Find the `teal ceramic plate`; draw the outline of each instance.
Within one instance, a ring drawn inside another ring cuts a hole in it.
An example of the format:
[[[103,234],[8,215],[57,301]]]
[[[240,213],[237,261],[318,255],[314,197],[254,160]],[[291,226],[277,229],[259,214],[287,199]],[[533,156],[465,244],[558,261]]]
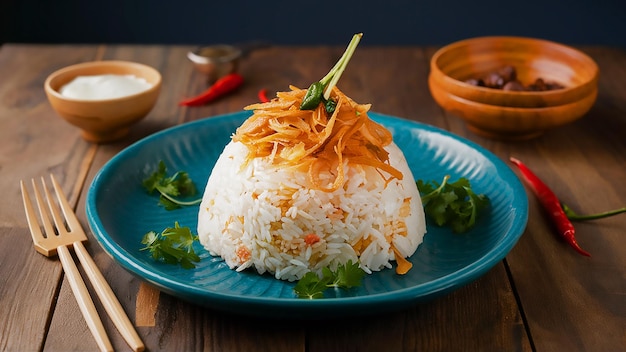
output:
[[[86,208],[89,224],[96,239],[108,254],[128,271],[169,294],[200,305],[228,312],[279,318],[318,318],[377,313],[404,308],[412,304],[446,294],[478,278],[503,259],[516,243],[525,229],[528,215],[528,202],[525,191],[518,178],[504,162],[480,146],[437,128],[395,117],[370,112],[370,117],[386,126],[393,133],[395,142],[403,150],[415,178],[426,180],[440,180],[448,173],[453,180],[467,176],[476,192],[487,194],[491,204],[472,231],[463,235],[453,234],[450,230],[429,225],[424,242],[410,259],[414,268],[404,276],[396,275],[393,269],[371,274],[364,279],[362,286],[348,290],[331,291],[325,299],[307,300],[296,298],[293,291],[294,284],[277,280],[267,275],[261,276],[252,271],[239,273],[229,269],[221,259],[212,257],[197,244],[203,258],[197,267],[189,270],[153,261],[147,252],[141,250],[141,239],[147,231],[160,231],[177,221],[195,232],[198,206],[168,211],[157,205],[158,197],[145,193],[141,181],[154,171],[159,161],[163,160],[171,173],[181,170],[187,171],[202,192],[215,162],[237,127],[250,115],[248,111],[200,120],[167,129],[137,142],[115,156],[98,173],[89,189]]]

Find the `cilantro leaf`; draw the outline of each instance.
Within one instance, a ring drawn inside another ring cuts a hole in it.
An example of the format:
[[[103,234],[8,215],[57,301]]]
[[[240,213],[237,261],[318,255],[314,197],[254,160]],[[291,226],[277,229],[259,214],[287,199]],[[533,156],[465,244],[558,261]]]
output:
[[[445,175],[441,183],[434,181],[426,182],[422,180],[417,180],[417,186],[421,194],[422,201],[426,215],[439,226],[450,226],[453,232],[458,233],[463,233],[468,231],[475,226],[476,222],[481,211],[489,205],[489,200],[487,196],[483,194],[476,194],[472,189],[469,180],[463,177],[454,182],[449,182],[450,175]]]
[[[360,286],[365,273],[357,264],[353,264],[351,260],[344,265],[339,265],[336,271],[334,279],[332,282],[332,286],[347,289],[358,286]]]
[[[361,285],[365,272],[360,268],[358,263],[354,263],[350,260],[346,264],[342,264],[334,271],[327,267],[322,268],[321,276],[313,272],[306,273],[298,282],[294,288],[294,291],[299,298],[314,299],[323,298],[325,290],[329,288],[338,288],[347,289]]]
[[[200,258],[195,252],[193,248],[193,243],[198,240],[198,236],[193,234],[189,227],[180,227],[179,223],[175,221],[175,226],[166,228],[160,233],[150,231],[143,236],[141,243],[145,245],[141,250],[150,252],[152,258],[157,261],[180,266],[186,269],[196,268],[194,263],[200,262]]]
[[[324,277],[320,278],[316,273],[312,272],[308,272],[300,279],[294,288],[295,293],[297,294],[299,298],[303,298],[314,299],[323,298],[323,293],[326,289],[327,282]]]
[[[149,192],[147,193],[152,193],[157,187],[160,184],[161,180],[165,178],[166,172],[166,166],[164,162],[160,161],[157,171],[155,171],[147,178],[143,180],[143,184],[144,188]]]
[[[151,194],[155,191],[160,193],[159,203],[167,210],[172,210],[177,209],[183,206],[188,206],[200,203],[201,199],[189,201],[181,201],[175,197],[185,197],[194,196],[197,192],[195,184],[189,176],[187,172],[179,171],[171,176],[167,177],[167,169],[165,163],[161,159],[157,170],[153,172],[150,176],[144,179],[142,183],[147,192]]]

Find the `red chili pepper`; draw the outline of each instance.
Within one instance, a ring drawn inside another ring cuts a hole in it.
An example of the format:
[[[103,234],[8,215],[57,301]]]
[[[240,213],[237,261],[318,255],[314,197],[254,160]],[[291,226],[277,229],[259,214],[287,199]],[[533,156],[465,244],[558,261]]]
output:
[[[259,90],[258,94],[258,98],[260,102],[265,103],[265,102],[269,102],[270,100],[267,96],[267,89],[263,88],[264,89]]]
[[[552,190],[537,176],[520,161],[512,157],[509,160],[518,167],[523,177],[534,193],[551,219],[557,230],[562,238],[579,253],[586,256],[591,256],[588,252],[584,250],[579,246],[575,237],[575,230],[573,225],[566,215],[559,200]]]
[[[197,96],[183,100],[178,104],[182,106],[193,106],[202,105],[221,97],[239,88],[243,83],[243,77],[236,73],[231,73],[219,79],[210,87],[202,93]]]

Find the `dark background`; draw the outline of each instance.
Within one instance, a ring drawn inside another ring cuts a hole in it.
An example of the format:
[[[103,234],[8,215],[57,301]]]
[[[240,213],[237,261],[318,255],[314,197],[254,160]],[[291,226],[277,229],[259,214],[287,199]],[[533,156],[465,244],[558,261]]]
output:
[[[465,38],[486,35],[516,35],[542,38],[573,45],[613,45],[626,47],[626,0],[575,0],[479,1],[449,0],[445,1],[373,0],[264,1],[136,0],[81,0],[0,0],[0,43],[12,42],[35,43],[111,43],[206,44],[263,41],[269,44],[306,45],[345,45],[353,33],[364,32],[363,45],[440,45]]]

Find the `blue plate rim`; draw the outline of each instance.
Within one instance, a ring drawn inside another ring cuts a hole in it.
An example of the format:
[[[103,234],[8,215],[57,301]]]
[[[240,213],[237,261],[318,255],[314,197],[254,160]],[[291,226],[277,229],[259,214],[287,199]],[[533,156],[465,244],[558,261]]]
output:
[[[183,298],[198,297],[219,302],[233,302],[261,305],[281,306],[287,308],[318,308],[323,307],[334,308],[340,307],[368,306],[394,299],[394,305],[402,305],[423,300],[463,286],[481,276],[503,259],[516,244],[526,228],[528,217],[528,200],[523,186],[511,168],[492,152],[474,142],[438,127],[399,117],[373,112],[368,113],[372,119],[383,124],[387,121],[394,121],[409,125],[414,128],[440,134],[447,138],[451,138],[475,150],[484,156],[497,167],[499,172],[508,173],[507,178],[516,181],[511,185],[521,202],[517,208],[521,217],[508,232],[508,235],[501,238],[498,245],[471,264],[451,273],[418,285],[386,292],[363,296],[330,298],[311,300],[295,298],[256,296],[247,296],[207,290],[187,283],[174,280],[153,273],[139,263],[132,261],[126,250],[109,237],[97,214],[96,197],[97,188],[110,171],[110,167],[143,146],[170,134],[192,129],[198,125],[216,123],[223,120],[230,120],[243,117],[250,112],[241,111],[201,119],[173,126],[140,139],[122,150],[107,162],[97,173],[88,189],[86,205],[87,218],[94,237],[107,254],[126,270],[165,291]],[[450,283],[449,277],[455,277],[454,282]]]

